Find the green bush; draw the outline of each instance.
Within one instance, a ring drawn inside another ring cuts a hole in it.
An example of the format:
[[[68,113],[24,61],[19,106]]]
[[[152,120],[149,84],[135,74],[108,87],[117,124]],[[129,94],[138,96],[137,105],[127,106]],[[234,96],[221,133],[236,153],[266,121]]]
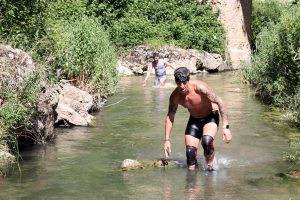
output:
[[[245,77],[256,89],[258,95],[265,101],[281,107],[285,109],[290,109],[293,114],[293,121],[299,122],[300,120],[299,116],[300,110],[299,102],[300,74],[300,61],[299,57],[300,39],[300,6],[293,6],[279,18],[279,22],[276,24],[271,24],[260,33],[257,37],[257,49],[253,56],[251,66],[246,67],[245,72]]]
[[[68,79],[76,79],[78,85],[88,86],[91,92],[95,92],[104,96],[113,92],[118,79],[116,68],[116,57],[115,50],[111,44],[107,33],[106,33],[97,19],[96,19],[84,15],[73,22],[67,21],[57,21],[52,30],[52,39],[54,43],[56,61],[55,66],[63,70],[64,73]]]
[[[0,0],[0,41],[3,43],[8,43],[24,50],[28,50],[34,46],[36,47],[38,41],[44,38],[45,34],[45,24],[44,22],[45,18],[44,14],[47,8],[47,4],[45,0],[36,1],[34,0],[21,1],[17,0]]]
[[[60,20],[73,22],[74,21],[78,20],[81,16],[87,12],[86,8],[87,4],[87,0],[56,0],[48,3],[46,15],[47,21],[49,23],[60,21]]]
[[[277,0],[270,0],[266,1],[258,0],[254,0],[253,3],[252,17],[251,21],[252,35],[252,42],[255,46],[257,35],[261,32],[263,28],[267,27],[271,23],[278,23],[281,15],[283,11],[284,8],[285,10],[284,4],[282,4]]]
[[[284,159],[289,162],[294,163],[299,165],[300,163],[300,141],[290,141],[290,146],[291,148],[289,152],[284,152]]]
[[[156,40],[181,47],[186,48],[192,48],[201,49],[211,52],[224,54],[224,31],[217,18],[217,14],[213,13],[211,7],[207,4],[201,4],[188,0],[170,0],[166,1],[160,0],[133,0],[126,2],[122,1],[120,4],[112,3],[109,1],[92,1],[89,6],[89,14],[94,13],[94,15],[100,17],[105,27],[109,30],[113,42],[120,48],[129,48],[141,44]]]
[[[20,84],[16,85],[11,85],[10,80],[6,79],[1,79],[1,86],[0,95],[3,100],[3,104],[1,105],[0,114],[0,121],[2,122],[1,126],[5,132],[13,132],[20,128],[26,128],[31,118],[35,112],[35,105],[37,101],[39,95],[40,87],[40,80],[38,75],[34,75],[29,77]]]

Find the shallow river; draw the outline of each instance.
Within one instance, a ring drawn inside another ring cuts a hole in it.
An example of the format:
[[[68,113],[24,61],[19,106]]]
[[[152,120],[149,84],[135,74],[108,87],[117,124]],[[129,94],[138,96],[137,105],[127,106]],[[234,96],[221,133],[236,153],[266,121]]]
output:
[[[174,168],[151,168],[122,172],[119,168],[122,161],[127,158],[148,161],[162,158],[162,147],[164,135],[164,120],[168,106],[168,98],[175,86],[170,76],[166,88],[154,88],[150,86],[151,79],[148,86],[142,87],[143,77],[129,78],[123,78],[119,85],[117,93],[109,99],[104,109],[100,112],[95,114],[96,122],[94,127],[56,128],[57,136],[53,142],[41,147],[35,147],[22,152],[22,160],[20,166],[21,172],[16,168],[12,174],[0,181],[0,199],[162,199],[166,200],[181,199],[229,200],[234,199],[273,199],[300,199],[300,183],[295,181],[287,181],[274,174],[288,171],[288,167],[282,160],[283,153],[288,146],[288,142],[279,136],[281,132],[262,119],[262,113],[267,109],[256,100],[246,86],[242,84],[236,72],[215,74],[201,74],[191,77],[204,80],[222,97],[228,108],[233,140],[231,144],[225,144],[222,140],[220,130],[215,141],[216,154],[216,172],[209,173],[201,168],[193,172],[189,172],[186,167],[184,137],[184,131],[188,117],[187,111],[180,107],[177,112],[174,127],[171,135],[172,153],[171,158],[177,161],[178,166]],[[202,151],[200,146],[198,156],[199,162],[203,164]]]

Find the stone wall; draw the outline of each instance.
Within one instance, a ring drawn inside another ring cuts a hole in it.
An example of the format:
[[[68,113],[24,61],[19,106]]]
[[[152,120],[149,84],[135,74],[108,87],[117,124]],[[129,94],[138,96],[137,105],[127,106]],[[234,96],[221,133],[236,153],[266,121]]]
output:
[[[249,63],[251,58],[251,22],[252,4],[252,0],[210,0],[214,10],[219,12],[220,14],[219,18],[225,29],[226,33],[226,61],[228,61],[232,69],[239,69],[243,67],[241,64],[244,62]]]

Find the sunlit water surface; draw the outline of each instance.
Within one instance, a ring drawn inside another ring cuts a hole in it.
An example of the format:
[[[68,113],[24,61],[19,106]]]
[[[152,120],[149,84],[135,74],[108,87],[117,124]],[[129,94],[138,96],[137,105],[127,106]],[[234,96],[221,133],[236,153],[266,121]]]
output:
[[[216,154],[216,172],[209,173],[201,168],[193,172],[187,170],[185,158],[184,132],[188,117],[187,111],[180,107],[177,112],[174,127],[171,135],[172,153],[171,158],[177,162],[178,166],[174,168],[149,168],[124,172],[120,170],[120,165],[123,160],[128,158],[143,161],[149,161],[162,158],[162,148],[164,132],[164,119],[167,111],[169,96],[175,87],[170,75],[166,88],[142,87],[143,77],[123,78],[115,95],[110,97],[104,109],[100,112],[95,114],[96,122],[94,127],[56,128],[57,137],[53,142],[41,147],[35,147],[22,152],[21,173],[17,169],[9,176],[0,181],[0,199],[167,199],[203,199],[208,200],[251,199],[300,199],[300,182],[288,181],[273,175],[288,171],[288,167],[282,160],[283,153],[288,145],[287,141],[279,136],[279,131],[274,128],[262,119],[262,113],[266,108],[256,101],[247,87],[242,84],[236,72],[215,74],[199,74],[191,79],[201,79],[209,84],[224,101],[228,109],[233,139],[231,144],[225,144],[219,132],[215,141]],[[200,146],[198,156],[199,162],[203,164],[202,151]]]

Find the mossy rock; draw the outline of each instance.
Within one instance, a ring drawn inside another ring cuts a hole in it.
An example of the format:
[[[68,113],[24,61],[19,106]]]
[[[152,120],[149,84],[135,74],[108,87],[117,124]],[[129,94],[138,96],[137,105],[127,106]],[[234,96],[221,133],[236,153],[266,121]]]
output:
[[[152,161],[146,161],[140,162],[136,160],[129,159],[125,159],[122,163],[121,165],[121,169],[124,171],[132,170],[137,169],[154,168],[172,168],[176,166],[176,164],[173,160],[161,159],[156,160]]]

